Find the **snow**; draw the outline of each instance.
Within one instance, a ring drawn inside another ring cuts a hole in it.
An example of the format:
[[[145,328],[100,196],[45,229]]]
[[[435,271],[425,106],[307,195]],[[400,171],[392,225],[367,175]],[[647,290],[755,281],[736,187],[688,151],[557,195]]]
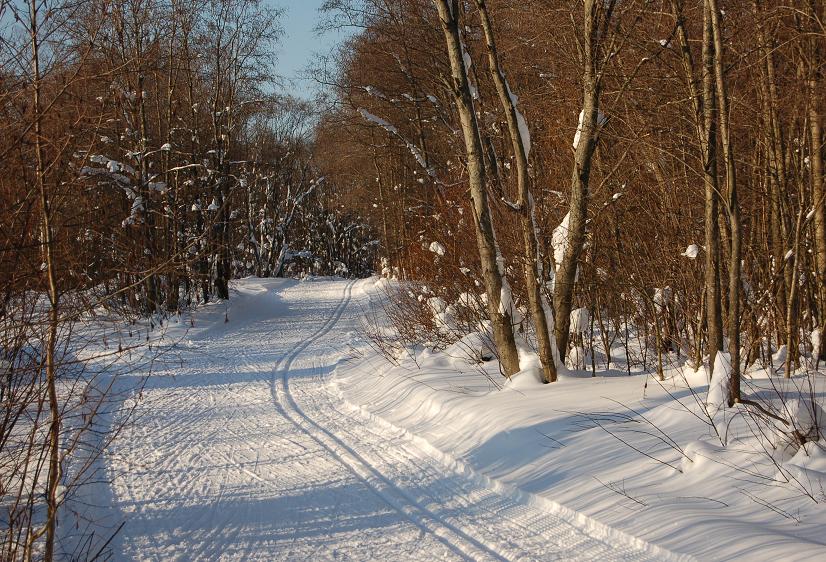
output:
[[[506,277],[502,276],[502,285],[500,294],[499,313],[503,315],[508,314],[510,315],[510,320],[513,325],[520,325],[524,322],[525,318],[520,309],[516,306],[514,302],[512,290]]]
[[[519,132],[524,149],[526,158],[529,157],[531,149],[531,138],[526,119],[517,106],[518,102],[518,98],[511,90],[509,83],[505,79],[505,84],[511,102],[516,114],[517,123]]]
[[[394,125],[383,119],[371,113],[367,110],[359,107],[358,111],[364,119],[381,127],[390,133],[402,140],[421,168],[425,170],[430,177],[435,177],[435,171],[432,167],[428,167],[424,157],[420,149],[405,138]]]
[[[429,251],[438,255],[439,256],[444,256],[446,252],[445,246],[439,242],[433,240],[429,246]]]
[[[588,308],[578,308],[571,311],[570,316],[570,327],[569,331],[574,334],[581,334],[587,332],[590,324],[590,314]]]
[[[579,142],[581,136],[584,116],[584,110],[581,110],[579,114],[577,127],[572,145],[575,150],[578,146]],[[607,121],[607,116],[600,110],[598,110],[597,123],[597,127],[602,127]]]
[[[108,172],[113,174],[123,172],[132,175],[136,174],[134,168],[126,164],[111,159],[105,156],[99,155],[92,155],[89,160],[93,163],[99,164],[104,166]]]
[[[821,406],[807,398],[788,399],[779,412],[780,416],[788,421],[788,425],[778,420],[773,423],[773,434],[768,436],[771,445],[781,459],[790,460],[799,454],[801,448],[800,437],[817,441],[818,427],[826,417]],[[801,462],[802,458],[795,462],[796,468],[801,468]]]
[[[699,253],[699,247],[695,244],[691,244],[679,255],[686,257],[690,259],[696,259]]]
[[[371,113],[365,109],[361,108],[357,110],[365,119],[377,125],[394,134],[398,134],[398,129],[387,121]]]
[[[463,71],[467,80],[472,98],[474,100],[479,100],[479,95],[478,90],[470,78],[470,71],[473,65],[472,58],[468,52],[464,41],[460,39],[461,43],[460,43],[463,61]]]
[[[124,407],[136,406],[134,422],[127,426],[105,457],[112,490],[112,524],[127,522],[112,544],[116,559],[234,559],[483,560],[523,558],[581,560],[660,560],[673,558],[666,552],[550,501],[537,501],[533,496],[477,472],[465,461],[444,454],[425,440],[348,401],[332,372],[348,358],[348,346],[358,345],[357,326],[366,290],[375,283],[313,280],[303,282],[250,278],[235,284],[225,323],[223,304],[210,305],[198,312],[188,333],[185,325],[171,328],[165,339],[179,341],[169,349],[177,358],[158,370]],[[478,337],[467,345],[482,345]]]
[[[704,419],[706,402],[727,403],[728,358],[718,353],[717,375],[709,393],[706,371],[671,369],[662,388],[645,374],[634,373],[629,379],[622,369],[589,375],[561,370],[558,384],[541,385],[536,368],[538,362],[520,351],[520,371],[498,389],[470,365],[451,354],[412,350],[414,357],[393,367],[375,355],[338,367],[329,383],[345,401],[377,423],[409,436],[440,458],[492,484],[496,489],[514,492],[529,505],[570,514],[611,535],[611,544],[629,540],[663,560],[681,555],[703,560],[804,560],[821,558],[826,551],[820,540],[820,527],[826,519],[820,504],[801,499],[794,489],[782,488],[773,464],[767,463],[742,415],[732,417],[732,408],[715,413],[715,426],[727,431],[733,446],[729,449],[717,442]],[[801,470],[800,482],[826,482],[826,448],[821,441],[788,452],[783,474]],[[610,431],[633,443],[643,440],[642,449],[670,464],[674,469],[643,456],[611,436]],[[773,505],[792,505],[798,521],[774,513],[760,501]],[[627,406],[653,425],[619,422]],[[654,437],[660,431],[680,444],[676,450]],[[495,361],[483,364],[491,376],[499,375]],[[755,476],[744,480],[741,468],[748,466]],[[761,484],[759,475],[766,474],[771,484]],[[806,413],[796,414],[805,428]],[[811,411],[792,405],[799,412]]]
[[[671,305],[673,298],[673,293],[672,289],[668,286],[662,288],[655,288],[654,293],[653,300],[657,310],[661,310]]]
[[[785,344],[780,346],[777,350],[772,356],[772,362],[776,364],[781,364],[785,363],[788,355],[788,350]]]
[[[706,409],[710,417],[715,416],[719,411],[725,409],[729,400],[731,384],[731,373],[732,369],[730,355],[721,351],[716,354],[706,401]]]
[[[724,399],[726,356],[720,352],[711,389],[706,393],[707,373],[675,368],[661,388],[642,372],[603,371],[594,376],[560,370],[560,382],[543,386],[538,379],[538,361],[528,348],[520,348],[520,372],[505,383],[483,331],[470,333],[442,352],[410,348],[394,366],[370,348],[359,330],[366,312],[393,282],[385,278],[356,281],[329,279],[291,280],[247,278],[232,284],[232,300],[204,306],[184,322],[173,323],[154,345],[164,353],[144,387],[143,372],[133,372],[122,381],[123,408],[136,407],[134,417],[105,455],[107,491],[100,495],[112,529],[126,522],[111,544],[115,559],[508,560],[811,560],[823,558],[822,529],[826,521],[821,505],[784,496],[781,483],[764,484],[731,468],[732,461],[758,475],[779,469],[746,453],[754,436],[743,430],[743,416],[724,419],[737,439],[731,451],[714,440],[686,383],[708,403]],[[826,482],[826,452],[822,441],[787,446],[788,429],[779,424],[772,440],[784,448],[780,472],[804,482]],[[804,399],[787,401],[787,416],[804,434],[822,412]],[[619,433],[665,463],[656,463],[619,442],[609,432]],[[646,433],[645,420],[681,445],[681,452]],[[429,306],[443,315],[453,307],[428,290]],[[616,421],[632,407],[638,422],[626,427]],[[794,521],[765,507],[765,501],[794,513]],[[459,303],[476,306],[477,295],[464,294]]]
[[[464,64],[466,71],[470,70],[472,66],[472,60],[463,43],[462,48],[462,53]]]
[[[496,260],[498,272],[501,279],[501,285],[498,312],[501,315],[510,315],[510,320],[513,325],[517,326],[522,324],[525,318],[514,302],[513,293],[507,277],[507,271],[505,259],[501,254],[498,248],[498,241],[496,250],[497,254]]]
[[[139,196],[135,196],[130,209],[130,215],[122,221],[122,226],[125,227],[137,224],[140,222],[140,216],[145,210],[143,197]]]
[[[584,115],[584,110],[581,110],[579,114],[578,123],[574,138],[572,144],[572,145],[575,150],[578,146],[582,131],[582,127]]]
[[[382,92],[378,89],[371,85],[367,85],[362,88],[370,95],[377,98],[386,100],[387,96]]]
[[[570,216],[570,212],[565,215],[565,216],[560,224],[553,230],[551,243],[554,255],[554,261],[558,269],[563,260],[568,243]]]

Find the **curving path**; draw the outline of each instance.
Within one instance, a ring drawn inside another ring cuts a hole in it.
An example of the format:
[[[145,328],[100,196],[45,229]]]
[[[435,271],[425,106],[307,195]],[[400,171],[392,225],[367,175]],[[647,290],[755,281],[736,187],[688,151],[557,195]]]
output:
[[[143,391],[135,418],[106,455],[116,505],[127,523],[118,538],[116,559],[155,560],[656,560],[658,551],[629,540],[616,540],[502,492],[453,463],[445,463],[404,432],[369,419],[339,399],[323,381],[339,362],[347,359],[363,300],[355,283],[342,281],[286,282],[282,280],[244,280],[225,324],[222,310],[202,317],[183,348],[183,366],[154,374]]]

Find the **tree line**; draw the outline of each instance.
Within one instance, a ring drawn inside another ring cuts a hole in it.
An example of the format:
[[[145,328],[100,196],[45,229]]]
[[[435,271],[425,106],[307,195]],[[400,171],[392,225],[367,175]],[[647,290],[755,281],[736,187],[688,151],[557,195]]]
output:
[[[826,234],[822,132],[826,5],[818,0],[729,2],[724,0],[597,1],[533,0],[517,3],[492,0],[371,0],[364,2],[332,0],[327,3],[330,20],[362,29],[340,53],[336,72],[330,75],[339,105],[320,122],[317,133],[321,169],[340,184],[342,201],[370,217],[397,276],[423,283],[451,302],[470,291],[481,295],[504,375],[519,371],[517,344],[522,312],[527,312],[546,382],[553,382],[572,345],[571,319],[583,311],[606,340],[627,337],[629,324],[651,340],[660,377],[670,353],[713,367],[722,351],[731,370],[730,403],[741,401],[740,376],[744,368],[783,350],[787,378],[801,365],[802,354],[824,359],[821,331],[826,312]],[[430,251],[432,240],[447,248],[442,256]],[[602,346],[610,365],[610,341]]]
[[[334,180],[322,176],[313,156],[312,127],[318,116],[312,103],[285,95],[278,77],[277,57],[283,13],[260,0],[0,0],[0,395],[0,499],[1,559],[92,558],[101,542],[77,539],[73,553],[59,539],[58,514],[107,442],[98,436],[115,434],[104,416],[117,360],[151,341],[148,333],[195,305],[230,298],[230,279],[251,275],[361,275],[372,268],[376,247],[368,223],[333,200]],[[127,341],[117,329],[100,328],[96,322],[141,322],[128,335],[147,334]],[[106,369],[88,358],[91,351],[109,358]]]
[[[826,315],[826,219],[823,117],[826,4],[819,0],[523,0],[327,0],[327,25],[358,29],[318,76],[331,87],[318,105],[284,96],[275,77],[283,14],[259,0],[0,0],[0,369],[0,493],[3,559],[56,557],[57,518],[78,453],[99,452],[106,444],[94,440],[107,380],[84,370],[82,328],[90,317],[142,319],[151,330],[194,305],[229,298],[232,278],[308,274],[365,275],[374,271],[404,280],[397,298],[412,337],[432,338],[446,309],[432,310],[435,297],[486,326],[506,377],[520,370],[519,346],[527,339],[541,359],[543,381],[554,382],[565,360],[579,355],[587,323],[610,368],[613,341],[642,337],[641,357],[625,359],[652,365],[660,376],[673,356],[712,368],[723,356],[731,367],[729,402],[746,402],[738,377],[748,366],[780,359],[789,378],[805,359],[823,360],[822,324]],[[138,345],[98,334],[113,357]],[[92,541],[81,542],[76,557],[95,555]]]

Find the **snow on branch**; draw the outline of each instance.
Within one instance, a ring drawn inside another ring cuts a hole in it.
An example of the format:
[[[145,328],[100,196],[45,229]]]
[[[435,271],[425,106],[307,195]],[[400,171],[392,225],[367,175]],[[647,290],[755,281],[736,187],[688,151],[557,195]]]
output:
[[[509,83],[504,75],[500,71],[500,75],[505,85],[511,103],[516,116],[518,128],[525,154],[526,159],[529,157],[531,149],[531,138],[527,122],[524,116],[518,108],[518,97],[512,91]]]
[[[363,88],[368,94],[372,96],[381,99],[386,100],[389,98],[385,94],[376,88],[370,85],[366,85],[368,86],[363,86]]]
[[[426,161],[419,148],[405,138],[394,125],[362,108],[359,108],[358,111],[364,119],[381,127],[404,142],[407,147],[418,163],[426,172],[431,178],[436,178],[435,170],[427,165]]]

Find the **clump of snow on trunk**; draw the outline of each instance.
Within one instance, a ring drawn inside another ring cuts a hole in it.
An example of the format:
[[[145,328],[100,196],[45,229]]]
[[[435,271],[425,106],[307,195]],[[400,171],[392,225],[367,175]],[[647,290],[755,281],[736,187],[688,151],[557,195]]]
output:
[[[655,288],[653,300],[656,308],[658,312],[660,312],[672,305],[673,296],[673,292],[669,285],[663,288]]]
[[[472,99],[477,100],[479,99],[478,91],[474,83],[470,79],[470,70],[473,64],[472,59],[464,43],[463,39],[460,39],[461,43],[460,43],[465,72]]]
[[[568,351],[567,358],[567,366],[573,369],[584,368],[586,360],[588,356],[583,346],[583,336],[588,330],[591,319],[589,310],[583,307],[572,310],[569,317],[569,332],[573,337],[574,346]]]
[[[578,124],[574,139],[572,145],[575,150],[578,146],[581,136],[584,116],[584,110],[581,110],[579,114]],[[597,122],[597,126],[600,127],[607,122],[607,117],[602,111],[598,111]]]
[[[716,355],[711,377],[706,403],[706,408],[709,415],[713,417],[719,411],[726,408],[728,404],[730,394],[731,374],[732,369],[730,355],[727,353],[720,351]]]
[[[811,332],[810,338],[812,345],[812,353],[813,363],[816,363],[821,353],[821,349],[822,342],[821,331],[818,327]]]
[[[520,136],[525,153],[526,160],[529,156],[531,147],[531,138],[525,117],[517,107],[518,98],[511,90],[509,83],[505,80],[505,85],[514,110],[516,115],[517,123]]]
[[[698,256],[699,252],[699,247],[695,244],[690,244],[685,251],[681,253],[681,256],[686,257],[690,259],[694,259]]]
[[[499,254],[497,257],[497,266],[501,279],[501,288],[499,308],[498,312],[503,316],[507,314],[511,315],[511,321],[512,325],[520,325],[524,321],[524,317],[514,304],[512,290],[507,279],[505,264],[504,258]],[[498,246],[497,251],[498,254]]]
[[[590,323],[590,314],[588,308],[576,308],[570,314],[570,333],[578,335],[586,332]]]
[[[780,346],[776,352],[772,356],[772,361],[774,365],[781,365],[785,363],[787,358],[788,352],[787,346],[785,344]]]
[[[570,212],[565,215],[565,216],[560,224],[553,230],[551,243],[553,251],[556,268],[558,269],[564,257],[565,252],[567,248],[569,230],[570,216]]]
[[[566,367],[570,369],[585,369],[586,363],[588,362],[590,355],[581,345],[575,345],[569,350],[567,356]]]

